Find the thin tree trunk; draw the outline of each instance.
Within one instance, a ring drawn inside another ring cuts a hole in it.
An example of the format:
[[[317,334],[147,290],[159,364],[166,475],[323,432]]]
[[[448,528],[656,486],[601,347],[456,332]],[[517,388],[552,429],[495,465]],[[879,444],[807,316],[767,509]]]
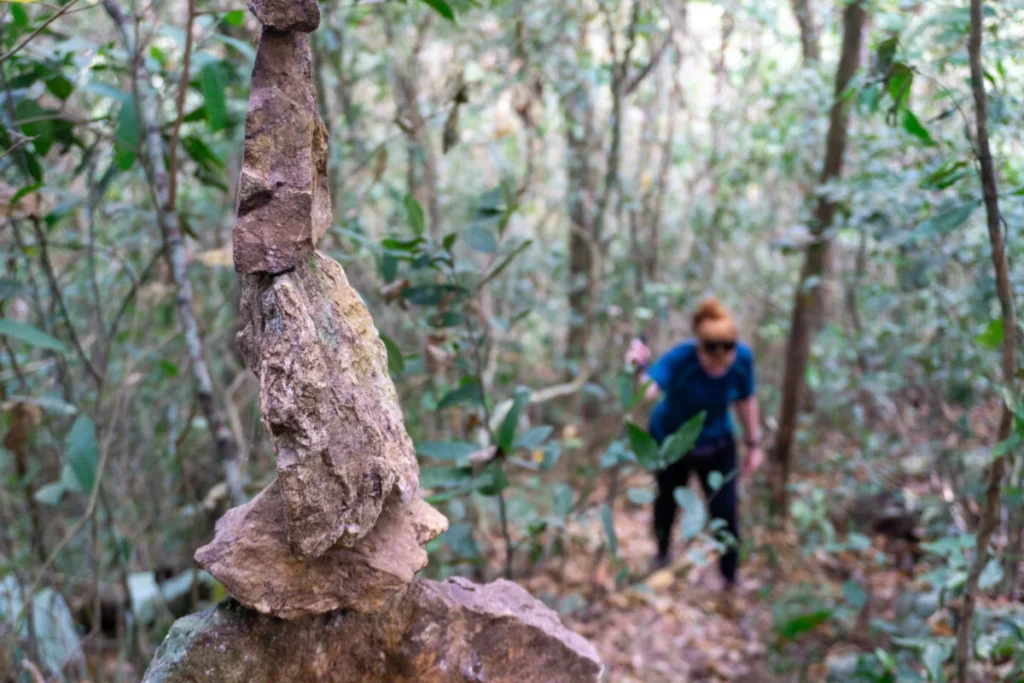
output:
[[[999,210],[996,177],[990,148],[987,115],[987,99],[981,56],[983,28],[982,0],[970,0],[970,34],[968,46],[972,87],[976,111],[976,152],[980,176],[1003,328],[1002,363],[1003,382],[1009,387],[1014,384],[1017,367],[1016,348],[1017,326],[1001,217]],[[989,467],[986,489],[979,526],[976,535],[975,555],[965,584],[961,613],[957,633],[956,663],[957,679],[960,683],[966,683],[970,656],[971,634],[979,578],[988,559],[989,542],[1000,521],[1000,501],[1002,484],[1007,456],[993,459]],[[1003,441],[1011,435],[1013,416],[1009,406],[1003,404],[997,440]]]
[[[814,289],[814,299],[812,319],[812,332],[815,336],[824,326],[834,305],[836,285],[835,278],[837,258],[835,245],[831,240],[825,244],[824,267],[821,284]],[[809,0],[791,0],[793,11],[799,27],[801,40],[803,64],[805,68],[814,68],[820,61],[820,42],[814,13]]]
[[[245,497],[235,441],[215,401],[210,372],[205,357],[204,343],[195,313],[193,293],[185,262],[185,249],[178,215],[170,197],[170,176],[165,162],[158,103],[149,82],[144,62],[137,48],[131,25],[118,4],[112,0],[104,0],[105,9],[121,33],[127,51],[133,64],[132,69],[133,90],[136,100],[137,118],[144,141],[145,154],[142,161],[154,194],[157,221],[163,240],[165,254],[176,294],[175,302],[190,362],[197,398],[215,443],[217,456],[224,469],[227,483],[236,504],[244,502]]]
[[[831,198],[823,196],[818,199],[812,227],[813,243],[808,247],[794,299],[789,340],[787,349],[779,419],[779,429],[772,457],[775,467],[773,486],[773,502],[776,514],[783,520],[787,513],[787,487],[792,459],[791,449],[799,411],[804,396],[806,368],[809,356],[815,284],[819,284],[826,262],[827,232],[832,223],[837,205]],[[849,102],[842,96],[858,68],[863,26],[866,14],[861,0],[857,0],[845,8],[843,22],[843,40],[835,87],[835,98],[831,111],[824,164],[819,183],[824,184],[841,176],[849,125]]]
[[[820,48],[816,24],[812,9],[810,5],[810,0],[792,0],[793,11],[799,27],[804,65],[807,66],[820,61]]]

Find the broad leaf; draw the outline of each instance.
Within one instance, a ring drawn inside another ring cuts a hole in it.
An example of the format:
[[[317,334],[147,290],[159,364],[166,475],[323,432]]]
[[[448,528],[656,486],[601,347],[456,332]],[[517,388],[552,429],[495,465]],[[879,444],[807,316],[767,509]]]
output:
[[[641,464],[650,471],[655,471],[661,468],[661,460],[658,445],[648,432],[629,420],[626,425],[627,429],[627,435],[631,449]]]
[[[52,350],[64,354],[68,352],[67,347],[59,340],[46,333],[31,326],[4,318],[0,320],[0,335],[21,341],[38,348]]]
[[[482,401],[482,393],[480,384],[476,379],[470,379],[465,381],[458,387],[450,391],[441,398],[437,406],[437,410],[441,410],[460,403],[471,403],[480,404]]]
[[[530,429],[517,436],[512,445],[512,450],[516,450],[520,449],[532,451],[540,446],[550,435],[553,430],[553,426],[546,425]]]
[[[409,224],[414,233],[421,236],[425,231],[425,216],[421,205],[414,196],[408,194],[403,198],[403,203],[405,207]]]
[[[389,372],[395,375],[399,375],[404,371],[405,365],[404,356],[401,350],[393,340],[381,332],[380,336],[387,353]]]
[[[476,225],[471,225],[464,234],[464,241],[477,251],[484,253],[492,253],[496,251],[497,247],[497,238],[491,230],[485,227]]]
[[[706,414],[703,410],[702,412],[689,419],[686,423],[664,442],[661,451],[662,468],[667,467],[677,461],[693,448],[703,428]]]
[[[906,108],[901,111],[901,122],[904,129],[909,133],[926,143],[926,145],[931,146],[935,144],[930,134],[913,112],[910,109]]]
[[[140,141],[135,104],[131,99],[123,103],[118,116],[118,122],[115,132],[115,139],[114,150],[116,163],[121,170],[128,170],[134,165],[140,145]]]
[[[455,16],[452,7],[444,0],[420,0],[424,3],[432,8],[446,19],[453,23],[455,22]]]
[[[976,342],[990,349],[996,349],[1000,348],[1003,342],[1004,335],[1003,330],[1003,320],[998,318],[991,321],[983,332],[976,338]]]
[[[220,63],[216,61],[211,61],[204,65],[199,74],[200,84],[207,115],[207,120],[212,131],[219,131],[225,128],[227,124],[226,86],[221,72]]]
[[[244,24],[245,13],[242,9],[228,12],[224,16],[224,20],[229,24],[235,26],[240,26]]]
[[[416,453],[421,456],[439,461],[452,461],[462,466],[466,464],[470,455],[479,450],[479,447],[471,443],[454,441],[433,441],[422,443],[416,446]]]
[[[981,204],[981,200],[971,200],[935,215],[918,225],[910,237],[920,239],[945,234],[958,228],[966,222],[974,211]]]
[[[97,452],[97,444],[94,424],[88,416],[81,414],[74,422],[66,444],[67,461],[81,489],[87,492],[94,487],[98,462]]]
[[[606,503],[601,506],[601,517],[608,543],[609,550],[612,556],[617,558],[618,554],[618,542],[616,532],[614,527],[612,511],[611,507]]]
[[[812,630],[819,625],[829,620],[833,613],[831,609],[820,609],[813,612],[796,616],[790,619],[781,625],[778,630],[780,637],[785,640],[791,640],[802,634]]]
[[[707,521],[707,511],[704,503],[692,489],[684,486],[675,489],[673,495],[676,501],[682,509],[681,530],[684,539],[690,540],[699,535],[704,528]]]
[[[529,396],[528,392],[516,390],[511,408],[505,416],[495,435],[496,444],[503,452],[507,453],[511,451],[516,437],[516,431],[523,406],[525,405]]]
[[[643,506],[647,505],[653,502],[655,498],[654,494],[650,489],[644,488],[632,488],[627,491],[627,498],[632,504]]]

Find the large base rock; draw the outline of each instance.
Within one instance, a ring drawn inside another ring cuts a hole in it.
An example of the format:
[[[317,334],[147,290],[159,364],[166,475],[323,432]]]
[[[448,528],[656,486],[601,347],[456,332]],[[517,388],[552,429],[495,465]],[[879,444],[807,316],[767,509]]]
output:
[[[411,440],[405,430],[397,393],[388,373],[386,351],[365,304],[349,283],[340,265],[321,253],[312,253],[292,272],[273,277],[252,275],[244,278],[241,305],[243,327],[237,338],[248,367],[258,376],[261,386],[261,415],[277,455],[278,476],[282,489],[292,551],[306,557],[317,557],[339,542],[349,546],[370,532],[390,495],[402,504],[409,504],[418,489],[418,468]]]
[[[259,612],[287,619],[297,619],[343,609],[367,612],[377,610],[385,601],[412,581],[415,573],[427,564],[427,552],[421,547],[442,533],[448,527],[445,517],[422,500],[416,498],[407,506],[388,506],[371,532],[352,547],[334,546],[318,558],[305,560],[292,554],[287,540],[284,507],[280,484],[275,482],[248,503],[231,510],[217,523],[215,539],[195,553],[197,562],[217,578],[244,605]]]
[[[158,651],[143,683],[194,683],[199,680],[222,683],[455,683],[459,682],[578,683],[598,680],[602,668],[596,653],[587,641],[563,627],[554,613],[512,582],[500,581],[480,587],[460,578],[440,583],[419,579],[374,614],[335,613],[298,621],[285,622],[257,614],[233,602],[178,620]]]

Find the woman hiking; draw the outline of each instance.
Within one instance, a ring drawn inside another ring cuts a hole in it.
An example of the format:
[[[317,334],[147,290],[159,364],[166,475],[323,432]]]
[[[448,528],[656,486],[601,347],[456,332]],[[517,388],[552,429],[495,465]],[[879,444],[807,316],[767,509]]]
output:
[[[747,479],[764,461],[760,443],[759,411],[755,392],[754,358],[750,348],[740,341],[736,322],[720,302],[712,298],[701,303],[693,316],[692,322],[695,338],[680,343],[650,366],[652,352],[641,340],[634,340],[624,359],[644,373],[651,382],[646,394],[648,400],[662,396],[650,417],[650,434],[660,444],[692,417],[705,412],[703,428],[693,449],[657,475],[658,492],[654,504],[654,531],[658,548],[654,566],[661,568],[669,563],[671,532],[678,511],[674,495],[675,488],[687,486],[691,471],[698,475],[709,504],[710,517],[724,520],[727,529],[737,541],[720,557],[720,569],[727,591],[736,585],[738,565],[738,498],[737,473]],[[729,407],[734,405],[742,425],[746,452],[741,473],[737,471],[737,453]],[[723,482],[716,492],[710,485],[711,472],[720,472]]]

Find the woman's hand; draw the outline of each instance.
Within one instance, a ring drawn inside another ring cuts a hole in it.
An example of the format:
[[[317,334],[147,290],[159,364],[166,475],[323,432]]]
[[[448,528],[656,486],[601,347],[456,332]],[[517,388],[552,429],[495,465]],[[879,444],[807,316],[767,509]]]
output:
[[[763,463],[763,452],[760,445],[751,447],[747,452],[742,467],[742,478],[748,479],[758,470]]]
[[[625,355],[624,360],[627,365],[634,368],[645,368],[649,365],[652,355],[650,349],[639,339],[633,339],[630,346]]]

